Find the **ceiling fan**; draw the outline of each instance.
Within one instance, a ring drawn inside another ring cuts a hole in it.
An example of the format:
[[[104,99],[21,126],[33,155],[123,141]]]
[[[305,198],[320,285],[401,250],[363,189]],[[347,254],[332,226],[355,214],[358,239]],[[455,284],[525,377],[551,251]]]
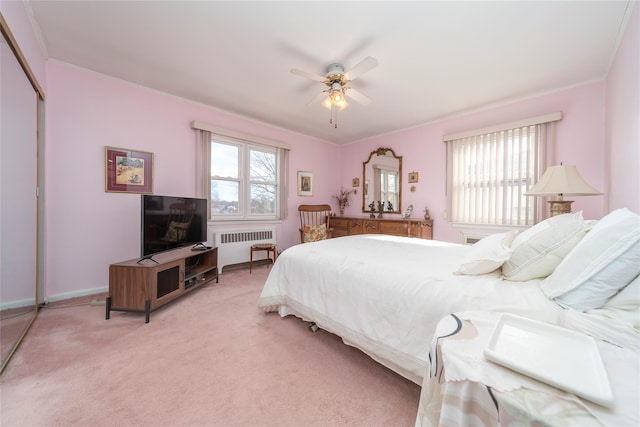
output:
[[[369,105],[372,101],[369,97],[347,85],[349,82],[362,75],[378,65],[378,61],[374,58],[369,56],[356,65],[346,73],[344,66],[339,63],[333,63],[328,66],[324,76],[317,74],[294,68],[289,71],[293,74],[323,83],[328,87],[309,103],[313,103],[322,101],[322,105],[331,110],[330,124],[334,124],[337,129],[337,112],[346,108],[348,104],[345,97],[351,98],[362,105]]]

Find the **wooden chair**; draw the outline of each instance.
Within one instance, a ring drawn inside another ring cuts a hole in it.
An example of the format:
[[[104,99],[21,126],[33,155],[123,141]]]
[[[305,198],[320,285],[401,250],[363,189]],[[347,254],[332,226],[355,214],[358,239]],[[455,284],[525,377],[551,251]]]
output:
[[[327,204],[320,205],[300,205],[298,209],[300,220],[300,241],[304,244],[304,231],[306,226],[310,226],[310,227],[324,224],[327,228],[326,233],[326,238],[331,238],[331,230],[329,227],[329,221],[328,221],[331,210],[331,206]]]

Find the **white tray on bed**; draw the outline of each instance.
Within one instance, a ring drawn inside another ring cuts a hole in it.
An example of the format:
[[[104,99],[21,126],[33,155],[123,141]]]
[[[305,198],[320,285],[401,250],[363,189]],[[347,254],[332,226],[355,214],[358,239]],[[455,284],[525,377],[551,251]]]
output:
[[[604,406],[610,406],[613,402],[613,396],[605,369],[594,339],[591,337],[572,330],[509,314],[502,314],[484,351],[485,358],[511,369]]]

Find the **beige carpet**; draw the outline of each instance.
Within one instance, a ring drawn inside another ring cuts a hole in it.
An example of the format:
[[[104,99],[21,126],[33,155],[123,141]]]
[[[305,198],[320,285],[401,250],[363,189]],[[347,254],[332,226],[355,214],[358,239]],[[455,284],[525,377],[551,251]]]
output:
[[[23,426],[413,426],[421,388],[378,364],[358,350],[343,344],[339,338],[324,331],[311,333],[304,322],[291,316],[283,319],[276,314],[265,314],[257,308],[256,302],[269,270],[263,265],[255,267],[251,276],[246,269],[223,273],[218,284],[207,285],[152,313],[150,324],[145,324],[143,314],[113,312],[110,320],[104,320],[104,306],[89,305],[89,299],[57,303],[43,309],[24,342],[0,379],[0,419],[2,427]]]

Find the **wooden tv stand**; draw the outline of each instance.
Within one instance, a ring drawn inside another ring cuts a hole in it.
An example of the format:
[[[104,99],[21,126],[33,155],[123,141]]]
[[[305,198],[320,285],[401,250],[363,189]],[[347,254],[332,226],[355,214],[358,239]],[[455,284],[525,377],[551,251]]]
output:
[[[149,259],[136,258],[110,265],[109,270],[109,295],[106,300],[106,319],[110,319],[110,311],[118,311],[141,312],[145,313],[145,323],[150,321],[150,312],[179,297],[190,291],[214,280],[218,283],[217,248],[194,250],[190,247],[185,247],[155,254]]]

